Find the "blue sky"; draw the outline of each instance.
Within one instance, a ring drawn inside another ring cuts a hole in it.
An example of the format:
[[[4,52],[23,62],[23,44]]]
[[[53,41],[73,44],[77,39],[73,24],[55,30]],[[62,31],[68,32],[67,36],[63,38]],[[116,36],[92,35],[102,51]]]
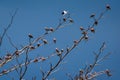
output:
[[[101,45],[105,40],[106,44],[106,48],[104,52],[105,53],[109,52],[113,53],[109,56],[109,58],[104,61],[100,63],[101,65],[96,67],[96,70],[104,70],[107,68],[111,69],[113,76],[109,78],[105,76],[102,76],[97,79],[102,79],[102,78],[106,80],[118,80],[120,71],[119,68],[120,66],[119,61],[120,51],[119,47],[120,43],[119,44],[120,38],[119,33],[120,27],[119,28],[120,23],[119,21],[120,15],[119,17],[120,11],[117,9],[120,7],[119,3],[120,1],[116,0],[70,0],[49,0],[51,1],[45,0],[0,0],[0,35],[5,27],[6,27],[10,20],[10,15],[14,12],[17,7],[18,11],[12,26],[7,33],[11,38],[14,43],[19,49],[21,45],[25,45],[28,43],[28,39],[27,35],[30,33],[34,35],[34,37],[38,37],[40,35],[44,33],[44,27],[48,26],[49,27],[53,27],[55,28],[58,24],[61,17],[61,12],[64,10],[68,10],[71,15],[74,21],[74,24],[68,25],[65,26],[67,27],[62,28],[58,31],[54,33],[47,36],[45,37],[49,40],[52,40],[52,38],[56,37],[58,41],[59,42],[55,45],[53,44],[49,44],[39,49],[38,49],[29,56],[35,56],[42,55],[46,56],[53,52],[56,47],[60,48],[64,48],[68,45],[72,45],[73,40],[78,39],[79,39],[81,33],[79,29],[80,26],[87,27],[91,24],[92,20],[89,17],[91,13],[95,13],[97,17],[104,9],[106,4],[110,4],[112,10],[107,12],[103,17],[96,28],[96,33],[89,36],[90,38],[87,42],[83,41],[78,47],[78,48],[74,49],[68,57],[63,61],[66,63],[61,66],[60,71],[56,72],[57,73],[52,75],[55,77],[59,80],[63,79],[64,80],[68,78],[65,75],[65,73],[70,73],[74,75],[79,69],[84,67],[86,63],[87,64],[92,63],[94,56],[92,53],[93,51],[97,51]],[[13,49],[6,38],[5,37],[0,51],[1,56],[2,54],[3,56],[6,51],[10,52],[14,51],[14,47]],[[35,65],[33,64],[34,66],[31,67],[36,68],[36,66],[39,70],[40,64]],[[34,69],[30,68],[33,70],[33,74],[37,71],[37,69]],[[28,73],[29,74],[25,76],[27,77],[32,76],[32,74]],[[42,65],[46,65],[45,63],[41,63]],[[37,52],[37,55],[33,54]],[[48,65],[44,67],[41,68],[44,68],[48,66]],[[54,61],[54,59],[50,61]],[[39,74],[36,75],[39,76]]]

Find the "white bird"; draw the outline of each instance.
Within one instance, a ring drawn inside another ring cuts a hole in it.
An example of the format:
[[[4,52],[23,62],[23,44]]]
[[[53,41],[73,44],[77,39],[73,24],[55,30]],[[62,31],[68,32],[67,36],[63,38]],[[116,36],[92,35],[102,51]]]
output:
[[[63,16],[67,14],[68,12],[64,10],[61,14],[63,15]]]

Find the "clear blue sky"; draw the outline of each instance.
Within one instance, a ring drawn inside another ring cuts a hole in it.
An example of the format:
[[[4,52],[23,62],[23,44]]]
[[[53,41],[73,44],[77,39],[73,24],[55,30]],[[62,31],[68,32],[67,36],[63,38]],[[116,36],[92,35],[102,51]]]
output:
[[[19,49],[21,45],[25,45],[28,43],[28,39],[27,35],[30,33],[34,35],[34,37],[36,37],[40,35],[44,32],[44,27],[48,26],[49,27],[55,27],[58,25],[60,17],[61,17],[61,13],[64,9],[70,12],[71,16],[74,20],[74,24],[70,25],[68,25],[64,28],[63,28],[56,32],[46,37],[48,40],[52,40],[53,36],[57,38],[58,42],[56,45],[52,44],[47,45],[43,47],[40,49],[38,49],[30,55],[35,57],[39,55],[48,55],[52,52],[54,52],[55,47],[61,48],[65,48],[67,45],[71,45],[73,40],[78,39],[81,34],[79,33],[81,33],[79,29],[80,26],[86,27],[90,24],[92,20],[88,18],[91,13],[96,13],[98,17],[100,13],[100,12],[104,10],[106,4],[110,4],[112,10],[107,12],[104,16],[99,23],[99,24],[96,29],[96,33],[89,36],[91,38],[86,42],[81,42],[83,43],[78,46],[78,48],[74,49],[71,53],[64,61],[63,65],[59,67],[60,69],[59,71],[52,75],[52,77],[56,77],[57,79],[58,80],[66,80],[67,78],[65,74],[66,73],[70,73],[73,75],[81,68],[82,68],[87,64],[92,63],[94,57],[92,53],[93,51],[97,51],[101,45],[105,40],[106,44],[106,48],[104,53],[110,52],[112,53],[109,57],[109,58],[99,64],[102,64],[99,66],[97,66],[95,70],[99,71],[100,70],[104,70],[107,68],[111,69],[112,74],[113,76],[109,78],[103,75],[97,79],[104,80],[118,80],[120,71],[119,69],[120,67],[119,61],[120,51],[120,46],[119,48],[120,42],[120,35],[119,37],[120,31],[120,26],[119,28],[120,22],[119,23],[120,14],[120,10],[118,9],[120,6],[119,4],[120,2],[119,0],[70,0],[19,0],[0,0],[0,34],[1,34],[4,28],[5,27],[6,27],[10,20],[10,14],[12,14],[15,10],[17,8],[19,9],[15,18],[12,26],[7,33],[11,38],[14,43]],[[10,45],[7,39],[6,37],[1,48],[0,53],[2,56],[6,51],[11,52],[14,50]],[[25,76],[29,79],[33,76],[33,74],[38,70],[40,66],[45,69],[48,65],[44,67],[40,65],[46,65],[43,63],[44,64],[41,63],[31,67],[35,68]],[[8,78],[6,79],[2,77],[0,80],[9,80]],[[37,77],[39,77],[39,75],[37,71]],[[14,72],[13,74],[9,76],[14,76]]]

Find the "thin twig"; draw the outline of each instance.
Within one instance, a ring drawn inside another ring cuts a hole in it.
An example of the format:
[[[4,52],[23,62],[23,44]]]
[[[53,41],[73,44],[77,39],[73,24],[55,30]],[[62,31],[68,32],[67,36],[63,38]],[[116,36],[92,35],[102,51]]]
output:
[[[10,23],[8,25],[4,30],[4,31],[0,38],[0,47],[1,47],[3,39],[6,33],[13,23],[14,18],[18,10],[17,8],[14,13],[11,17]]]

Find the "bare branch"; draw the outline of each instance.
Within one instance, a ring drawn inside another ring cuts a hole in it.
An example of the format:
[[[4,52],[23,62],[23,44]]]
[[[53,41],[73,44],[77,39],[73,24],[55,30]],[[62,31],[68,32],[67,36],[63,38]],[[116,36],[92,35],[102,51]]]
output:
[[[17,8],[14,13],[11,17],[10,23],[8,25],[4,30],[3,34],[0,36],[0,48],[2,44],[2,41],[6,33],[13,23],[14,18],[18,10]]]

